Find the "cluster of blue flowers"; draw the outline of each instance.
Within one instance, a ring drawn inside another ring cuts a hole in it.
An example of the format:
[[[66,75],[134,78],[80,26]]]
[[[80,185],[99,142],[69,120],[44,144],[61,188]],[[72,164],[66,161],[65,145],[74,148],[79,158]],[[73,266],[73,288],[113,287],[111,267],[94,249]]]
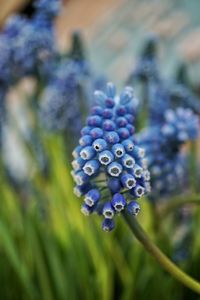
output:
[[[169,140],[171,144],[176,143],[177,147],[181,144],[189,140],[193,140],[197,138],[198,135],[199,121],[198,117],[193,113],[191,109],[177,108],[175,111],[170,109],[165,112],[165,124],[162,126],[161,131],[165,138]]]
[[[0,132],[2,132],[2,127],[7,116],[6,103],[6,95],[9,88],[26,76],[32,76],[38,81],[48,81],[50,72],[49,72],[56,59],[56,46],[53,25],[54,18],[59,12],[61,0],[34,0],[33,5],[34,11],[31,17],[21,14],[16,14],[9,17],[0,33]],[[0,134],[0,139],[2,138],[2,134]],[[1,139],[0,146],[2,143]]]
[[[151,126],[138,134],[138,144],[145,149],[148,162],[148,167],[151,174],[151,181],[152,191],[150,197],[154,200],[160,197],[164,197],[184,189],[188,180],[187,157],[181,153],[181,146],[189,140],[193,140],[197,138],[199,129],[199,119],[190,109],[178,108],[175,110],[166,110],[164,114],[164,122],[156,126]]]
[[[4,82],[6,85],[13,84],[24,76],[29,75],[34,75],[37,73],[43,72],[43,66],[45,70],[48,61],[48,66],[55,53],[55,41],[53,29],[53,21],[59,10],[60,0],[38,0],[34,2],[35,8],[35,12],[31,18],[21,15],[14,15],[9,17],[0,35],[0,82]]]
[[[145,149],[148,160],[148,165],[151,175],[151,183],[152,189],[150,197],[155,200],[185,189],[188,184],[189,178],[188,173],[188,160],[187,155],[182,153],[182,145],[188,141],[196,139],[198,135],[199,122],[197,116],[193,113],[200,114],[200,103],[198,99],[189,88],[187,76],[187,69],[185,65],[181,65],[178,70],[178,74],[174,80],[165,80],[159,71],[158,56],[157,58],[158,48],[158,39],[151,34],[147,39],[135,68],[129,77],[128,82],[136,85],[138,81],[142,83],[142,99],[139,104],[137,113],[143,117],[142,111],[147,109],[147,126],[142,132],[138,134],[138,141],[141,147]]]
[[[91,114],[86,121],[86,125],[81,131],[81,137],[79,141],[79,145],[73,151],[74,160],[72,163],[73,168],[72,175],[77,185],[74,190],[77,196],[84,196],[84,203],[81,210],[86,215],[96,212],[104,217],[102,225],[103,230],[108,231],[114,229],[114,216],[118,213],[125,209],[132,215],[137,215],[140,209],[137,200],[150,190],[150,174],[146,167],[145,154],[144,150],[136,144],[133,136],[134,132],[135,103],[137,103],[134,97],[132,88],[128,87],[124,88],[120,96],[116,95],[115,86],[111,83],[107,83],[106,93],[97,90],[94,95],[97,103],[91,110]]]

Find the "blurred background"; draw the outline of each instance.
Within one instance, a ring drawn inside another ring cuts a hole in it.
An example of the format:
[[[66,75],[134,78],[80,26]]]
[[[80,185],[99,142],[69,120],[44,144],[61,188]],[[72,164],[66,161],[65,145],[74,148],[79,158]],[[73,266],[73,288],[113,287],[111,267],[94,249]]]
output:
[[[97,2],[90,0],[41,0],[30,1],[14,0],[6,1],[0,0],[0,174],[1,190],[0,223],[0,294],[3,299],[21,300],[112,299],[131,299],[178,300],[199,299],[198,295],[183,286],[164,271],[133,237],[122,218],[117,218],[117,228],[110,234],[103,232],[98,216],[85,217],[80,213],[81,201],[74,194],[74,184],[71,174],[72,149],[77,145],[82,127],[93,103],[93,90],[98,89],[105,90],[106,82],[113,81],[119,90],[127,84],[133,86],[138,101],[135,125],[139,143],[145,148],[150,162],[149,167],[152,174],[152,191],[149,197],[141,199],[141,211],[138,220],[155,243],[179,266],[200,281],[200,244],[199,239],[200,212],[197,199],[200,179],[199,154],[200,74],[200,27],[199,16],[200,2],[193,0],[170,0],[166,1],[152,0],[102,0]],[[165,135],[169,125],[177,129],[174,138]],[[186,202],[192,201],[180,207],[179,195]],[[175,125],[170,123],[169,110],[173,114]],[[161,134],[167,140],[161,145]]]

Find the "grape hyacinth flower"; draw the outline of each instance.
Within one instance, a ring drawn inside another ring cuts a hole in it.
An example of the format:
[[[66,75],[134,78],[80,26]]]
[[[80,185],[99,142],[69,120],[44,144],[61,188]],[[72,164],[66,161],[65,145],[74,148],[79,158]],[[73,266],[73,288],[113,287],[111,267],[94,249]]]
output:
[[[54,17],[59,13],[60,0],[38,0],[33,3],[35,10],[31,18],[19,14],[13,15],[8,18],[2,31],[0,34],[0,44],[1,52],[0,65],[1,69],[0,76],[0,82],[6,82],[7,85],[14,84],[23,77],[28,75],[35,76],[39,74],[48,77],[50,67],[54,62],[56,55],[55,38],[53,26]]]
[[[192,140],[197,138],[199,131],[199,121],[197,116],[189,109],[178,108],[174,111],[168,108],[164,115],[164,122],[156,126],[152,126],[143,130],[137,137],[137,140],[140,146],[144,148],[146,152],[147,162],[151,175],[151,191],[150,198],[154,200],[159,199],[157,198],[168,196],[176,192],[183,190],[187,187],[188,179],[188,173],[187,157],[181,153],[181,146],[189,140]]]
[[[125,87],[120,96],[116,95],[115,86],[111,83],[107,83],[106,92],[99,91],[95,91],[94,95],[97,103],[91,110],[91,113],[87,119],[86,124],[81,131],[81,137],[79,141],[79,145],[73,151],[74,160],[72,163],[73,168],[72,175],[76,183],[74,191],[77,196],[84,196],[84,201],[81,210],[86,216],[94,212],[101,215],[104,219],[102,225],[103,230],[110,231],[115,227],[114,217],[125,209],[132,215],[136,216],[140,210],[140,206],[136,200],[140,198],[150,190],[150,175],[144,162],[144,150],[137,145],[133,136],[134,130],[133,124],[134,120],[135,108],[133,90],[129,87]]]
[[[178,145],[183,143],[187,141],[188,140],[193,140],[197,138],[199,131],[199,118],[193,113],[191,109],[186,109],[179,107],[181,108],[178,108],[174,111],[170,109],[168,109],[165,113],[165,123],[161,128],[161,132],[166,139],[173,143],[177,142]]]

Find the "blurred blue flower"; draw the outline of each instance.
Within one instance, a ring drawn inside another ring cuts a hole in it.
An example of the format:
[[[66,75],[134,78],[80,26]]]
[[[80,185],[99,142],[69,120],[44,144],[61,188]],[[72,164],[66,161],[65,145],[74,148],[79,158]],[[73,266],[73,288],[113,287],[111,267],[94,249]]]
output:
[[[152,191],[150,197],[155,200],[161,196],[162,197],[168,196],[173,193],[182,190],[187,187],[188,177],[188,172],[187,157],[181,153],[181,146],[186,142],[197,138],[199,131],[199,118],[189,109],[178,108],[174,111],[168,109],[164,114],[164,122],[155,126],[152,126],[143,130],[142,132],[137,135],[138,144],[146,150],[147,164],[151,174],[151,183]]]
[[[165,123],[161,128],[161,132],[164,137],[168,142],[173,143],[173,142],[179,145],[189,140],[193,140],[197,138],[198,137],[199,129],[199,120],[198,116],[193,113],[191,109],[178,108],[174,111],[170,109],[168,109],[165,113]]]
[[[48,72],[45,70],[47,66],[52,64],[51,60],[54,60],[56,55],[55,40],[53,26],[53,18],[58,12],[58,8],[60,1],[56,0],[47,1],[39,0],[35,3],[37,9],[30,19],[20,15],[14,15],[9,17],[0,35],[0,82],[6,83],[7,85],[12,84],[19,80],[24,76],[29,75],[37,75],[38,73],[43,75],[43,71],[47,77]]]
[[[107,83],[106,92],[99,91],[95,91],[94,95],[96,100],[96,105],[91,109],[91,113],[86,121],[86,125],[81,131],[81,137],[78,145],[73,152],[74,160],[72,163],[73,168],[72,175],[76,183],[75,192],[76,196],[84,196],[84,203],[81,210],[86,215],[96,212],[104,217],[102,225],[103,230],[109,231],[114,228],[114,216],[118,213],[127,208],[127,211],[131,214],[136,216],[139,211],[139,204],[135,201],[150,190],[150,175],[144,164],[144,150],[137,145],[133,136],[133,132],[132,128],[135,114],[135,102],[132,88],[128,87],[124,88],[120,96],[116,95],[115,86],[111,83]]]

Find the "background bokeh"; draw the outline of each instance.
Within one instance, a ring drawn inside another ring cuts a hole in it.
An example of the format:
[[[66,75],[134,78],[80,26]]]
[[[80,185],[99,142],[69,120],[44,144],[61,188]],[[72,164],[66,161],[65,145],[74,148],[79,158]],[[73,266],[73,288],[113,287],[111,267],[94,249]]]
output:
[[[87,218],[80,213],[81,201],[73,193],[74,183],[70,173],[71,169],[72,151],[79,139],[79,130],[84,122],[93,101],[93,89],[104,88],[106,81],[112,81],[117,85],[118,91],[128,82],[134,84],[130,76],[136,67],[147,38],[152,33],[158,36],[158,48],[156,57],[163,80],[171,83],[176,81],[179,67],[183,62],[187,67],[187,78],[182,85],[192,92],[191,102],[186,102],[185,106],[191,108],[195,114],[199,114],[200,73],[199,64],[200,59],[199,2],[194,0],[177,1],[117,0],[98,1],[86,0],[63,0],[60,13],[53,22],[55,33],[53,41],[57,47],[56,66],[51,64],[50,56],[44,65],[43,56],[37,65],[36,71],[20,74],[20,67],[32,57],[24,54],[17,69],[12,61],[9,66],[12,80],[0,80],[2,91],[0,98],[5,100],[6,106],[1,123],[0,175],[1,189],[0,222],[0,292],[2,299],[22,300],[111,299],[127,300],[132,299],[178,300],[199,299],[198,295],[186,288],[166,273],[135,239],[122,218],[118,217],[115,230],[110,233],[102,232],[99,218],[94,215]],[[141,212],[137,219],[153,241],[179,266],[200,281],[200,246],[199,237],[200,213],[198,205],[189,203],[180,208],[173,207],[173,201],[181,194],[183,199],[189,199],[199,194],[199,143],[197,138],[194,142],[187,141],[181,151],[189,157],[187,173],[188,178],[183,189],[158,199],[156,203],[146,198],[140,200]],[[27,14],[27,1],[0,1],[0,22],[2,33],[9,17],[13,14]],[[145,127],[147,117],[141,108],[137,129]],[[6,61],[2,54],[4,48],[1,42],[0,47],[0,74],[6,69],[8,64],[4,66],[1,61]],[[81,42],[74,39],[71,33],[75,31],[81,34]],[[135,89],[137,98],[144,97],[137,83]],[[19,38],[19,50],[24,49]],[[58,113],[55,119],[54,113],[58,107]]]

